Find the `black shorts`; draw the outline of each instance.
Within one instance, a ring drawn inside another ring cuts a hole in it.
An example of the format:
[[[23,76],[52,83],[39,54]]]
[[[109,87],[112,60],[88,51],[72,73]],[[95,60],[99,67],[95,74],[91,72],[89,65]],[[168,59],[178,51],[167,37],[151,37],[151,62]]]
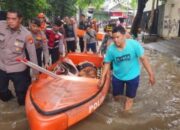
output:
[[[114,75],[112,78],[113,92],[113,96],[123,95],[124,93],[125,85],[126,83],[126,90],[125,95],[130,98],[134,98],[136,95],[137,89],[139,85],[139,76],[138,76],[131,80],[124,81],[117,79]]]

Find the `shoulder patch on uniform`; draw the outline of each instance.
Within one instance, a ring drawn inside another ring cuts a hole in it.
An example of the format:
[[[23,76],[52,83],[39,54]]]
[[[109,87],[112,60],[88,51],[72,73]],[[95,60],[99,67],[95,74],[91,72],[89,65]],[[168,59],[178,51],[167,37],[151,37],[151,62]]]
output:
[[[31,44],[35,43],[34,42],[33,37],[30,35],[26,37],[26,41]]]

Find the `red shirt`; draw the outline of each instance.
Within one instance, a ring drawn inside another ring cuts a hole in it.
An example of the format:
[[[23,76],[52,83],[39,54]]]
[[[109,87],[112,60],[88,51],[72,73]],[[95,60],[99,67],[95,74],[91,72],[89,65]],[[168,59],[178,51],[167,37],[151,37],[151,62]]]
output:
[[[48,45],[50,48],[54,48],[58,47],[61,37],[62,39],[62,34],[58,32],[54,32],[51,28],[51,30],[46,30],[46,35],[48,39]]]

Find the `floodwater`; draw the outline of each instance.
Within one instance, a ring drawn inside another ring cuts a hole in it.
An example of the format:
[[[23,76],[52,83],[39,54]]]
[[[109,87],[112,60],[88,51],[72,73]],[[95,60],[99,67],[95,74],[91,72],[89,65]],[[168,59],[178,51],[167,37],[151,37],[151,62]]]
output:
[[[152,88],[148,83],[148,76],[144,69],[142,69],[142,72],[140,85],[134,105],[131,111],[127,112],[123,112],[123,103],[121,102],[114,101],[110,91],[105,101],[101,107],[94,113],[90,116],[79,123],[70,128],[70,130],[180,130],[180,59],[176,57],[163,54],[153,50],[147,50],[146,52],[149,57],[152,66],[155,72],[156,78],[156,83]],[[24,107],[19,107],[17,104],[15,98],[13,100],[7,103],[0,102],[0,130],[29,130],[27,123],[24,110]]]

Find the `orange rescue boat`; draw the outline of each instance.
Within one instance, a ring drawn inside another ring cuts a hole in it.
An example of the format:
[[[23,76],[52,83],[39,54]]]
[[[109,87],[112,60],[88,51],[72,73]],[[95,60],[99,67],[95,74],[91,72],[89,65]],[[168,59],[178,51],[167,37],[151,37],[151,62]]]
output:
[[[108,91],[110,83],[110,73],[106,78],[106,80],[102,88],[98,88],[97,85],[100,78],[89,78],[74,76],[63,75],[59,75],[59,78],[54,78],[45,74],[40,74],[39,79],[31,84],[28,90],[26,97],[26,102],[25,106],[27,117],[29,124],[31,130],[65,130],[78,122],[94,112],[103,102]],[[95,54],[75,53],[70,53],[65,57],[72,60],[75,65],[79,64],[81,62],[86,61],[94,63],[94,64],[101,74],[100,70],[103,64],[103,58],[100,56]]]
[[[86,31],[85,30],[77,29],[76,32],[78,37],[83,37],[85,35]],[[98,32],[96,36],[96,39],[100,41],[102,41],[104,37],[105,34],[102,32]]]

